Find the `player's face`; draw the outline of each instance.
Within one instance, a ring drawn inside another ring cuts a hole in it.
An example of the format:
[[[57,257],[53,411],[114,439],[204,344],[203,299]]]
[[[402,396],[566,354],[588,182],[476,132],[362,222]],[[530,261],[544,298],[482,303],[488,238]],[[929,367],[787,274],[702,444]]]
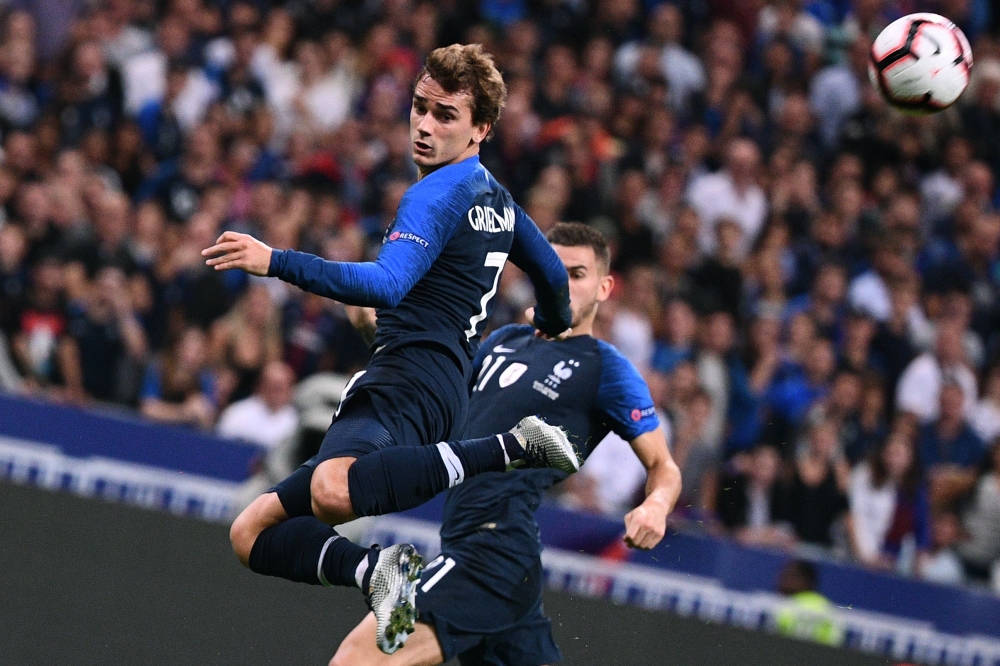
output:
[[[422,176],[440,167],[461,161],[478,153],[480,143],[489,131],[489,125],[475,125],[472,120],[471,97],[468,93],[448,93],[432,78],[424,76],[415,87],[410,116],[410,133],[412,157]]]
[[[572,325],[574,329],[592,326],[597,310],[598,304],[607,300],[610,295],[613,284],[613,277],[607,274],[598,262],[594,250],[588,246],[573,247],[557,245],[552,245],[566,268],[569,278],[569,286],[572,316]]]

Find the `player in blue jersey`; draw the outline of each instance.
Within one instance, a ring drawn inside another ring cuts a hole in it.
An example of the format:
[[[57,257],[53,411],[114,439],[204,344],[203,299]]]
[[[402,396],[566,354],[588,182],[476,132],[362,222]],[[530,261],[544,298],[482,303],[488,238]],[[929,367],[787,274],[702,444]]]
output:
[[[376,639],[381,650],[393,652],[413,629],[413,589],[421,564],[411,545],[367,549],[341,538],[331,526],[357,517],[410,508],[447,486],[456,473],[470,476],[521,461],[575,470],[579,464],[564,433],[535,420],[512,434],[449,442],[465,425],[473,358],[507,259],[527,272],[535,287],[538,304],[532,314],[534,326],[549,336],[565,335],[571,324],[567,278],[559,259],[531,221],[478,160],[479,147],[497,120],[507,92],[490,56],[477,45],[456,45],[432,51],[416,81],[410,118],[412,153],[420,178],[404,195],[376,262],[345,264],[290,250],[274,250],[249,235],[227,232],[202,253],[216,270],[241,269],[256,275],[277,277],[307,290],[352,305],[378,307],[378,324],[370,366],[352,379],[318,455],[245,509],[232,525],[231,538],[237,557],[254,572],[312,584],[359,586],[377,616]],[[397,449],[405,452],[398,456],[379,455]]]
[[[636,369],[610,345],[591,337],[598,304],[607,298],[614,280],[608,273],[608,248],[600,234],[586,225],[573,223],[556,225],[548,235],[569,273],[573,320],[571,336],[553,343],[538,338],[530,326],[506,326],[488,336],[474,362],[478,372],[471,396],[467,435],[473,436],[508,429],[524,415],[537,414],[563,426],[585,455],[611,430],[628,441],[648,471],[645,501],[625,517],[625,543],[631,547],[650,549],[660,541],[680,489],[680,473],[669,452],[647,387]],[[559,661],[560,655],[551,634],[551,624],[541,608],[542,576],[538,527],[533,515],[546,489],[567,475],[547,468],[514,472],[482,474],[449,491],[441,530],[442,554],[424,570],[417,597],[420,620],[404,651],[388,656],[376,651],[369,638],[375,619],[371,614],[344,640],[330,666],[430,666],[457,658],[462,665],[538,666]]]

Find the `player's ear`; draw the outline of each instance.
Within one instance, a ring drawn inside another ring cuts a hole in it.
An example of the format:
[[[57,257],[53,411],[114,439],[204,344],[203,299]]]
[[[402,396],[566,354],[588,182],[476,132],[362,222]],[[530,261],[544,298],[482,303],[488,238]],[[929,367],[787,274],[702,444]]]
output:
[[[488,135],[492,127],[491,123],[483,123],[482,125],[473,125],[473,135],[472,139],[474,143],[479,144],[483,142]]]
[[[610,296],[613,289],[615,280],[613,275],[608,274],[601,277],[599,287],[597,298],[597,302],[605,302]]]

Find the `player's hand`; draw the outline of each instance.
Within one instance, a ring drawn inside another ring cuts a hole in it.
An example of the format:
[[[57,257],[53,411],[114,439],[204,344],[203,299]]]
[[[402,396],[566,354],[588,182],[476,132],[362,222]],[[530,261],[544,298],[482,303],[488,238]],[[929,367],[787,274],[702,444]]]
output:
[[[554,337],[549,336],[545,334],[536,327],[535,334],[538,337],[542,337],[549,340],[564,340],[569,337],[572,331],[572,328],[568,329],[560,334]],[[528,307],[525,312],[525,316],[529,324],[535,327],[534,316],[535,311],[534,307]]]
[[[624,541],[628,547],[647,550],[656,546],[662,539],[666,530],[666,511],[659,507],[655,507],[644,503],[627,514],[624,519],[626,530]]]
[[[206,265],[213,267],[217,270],[242,269],[253,275],[260,276],[266,276],[269,270],[272,249],[262,242],[249,235],[227,231],[218,238],[215,246],[202,250],[201,255],[213,257],[206,261]]]
[[[345,305],[345,311],[351,323],[356,329],[361,330],[375,329],[377,325],[376,311],[375,308],[349,305]]]

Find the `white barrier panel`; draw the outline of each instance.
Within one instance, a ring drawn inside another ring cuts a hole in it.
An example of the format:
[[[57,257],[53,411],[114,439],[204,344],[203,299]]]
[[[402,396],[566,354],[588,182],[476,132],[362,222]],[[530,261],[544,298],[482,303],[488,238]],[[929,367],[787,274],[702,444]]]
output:
[[[567,551],[544,548],[542,558],[547,588],[557,591],[607,599],[616,603],[672,612],[684,616],[756,630],[776,631],[778,614],[787,606],[787,600],[778,594],[766,592],[742,592],[724,588],[718,580],[676,573],[653,567],[611,561]],[[957,636],[936,631],[930,623],[849,608],[838,608],[831,614],[837,633],[843,637],[843,646],[901,660],[938,666],[1000,666],[1000,640],[977,636]],[[387,544],[405,542],[412,543],[430,559],[441,552],[437,524],[398,516],[381,516],[372,521],[361,542]]]
[[[231,516],[241,484],[206,477],[100,457],[77,458],[64,455],[57,447],[23,440],[0,437],[0,478],[23,484],[33,485],[52,490],[63,490],[87,497],[94,497],[214,521],[223,521]]]

